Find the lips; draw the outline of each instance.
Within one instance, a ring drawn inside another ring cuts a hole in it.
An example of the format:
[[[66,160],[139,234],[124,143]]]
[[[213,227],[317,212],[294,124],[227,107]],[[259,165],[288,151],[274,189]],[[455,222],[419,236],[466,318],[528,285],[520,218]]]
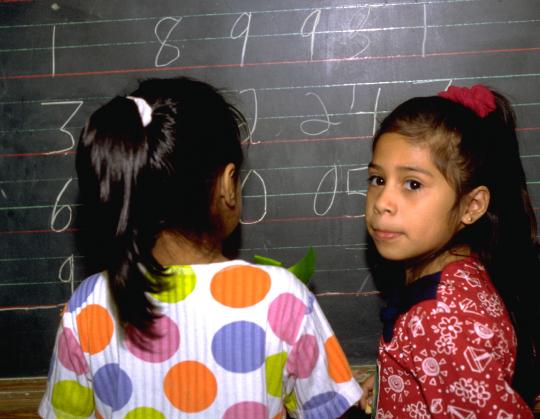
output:
[[[372,231],[372,235],[374,239],[381,241],[389,241],[397,238],[401,236],[403,234],[397,231],[396,231],[373,228]]]

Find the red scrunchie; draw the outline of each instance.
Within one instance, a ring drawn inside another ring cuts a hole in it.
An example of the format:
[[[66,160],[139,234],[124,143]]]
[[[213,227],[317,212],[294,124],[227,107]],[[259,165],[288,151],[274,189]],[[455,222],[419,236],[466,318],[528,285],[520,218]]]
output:
[[[483,118],[496,108],[495,98],[492,92],[485,86],[478,84],[470,88],[450,86],[447,90],[439,93],[438,96],[439,96],[460,104],[474,111],[479,117]]]

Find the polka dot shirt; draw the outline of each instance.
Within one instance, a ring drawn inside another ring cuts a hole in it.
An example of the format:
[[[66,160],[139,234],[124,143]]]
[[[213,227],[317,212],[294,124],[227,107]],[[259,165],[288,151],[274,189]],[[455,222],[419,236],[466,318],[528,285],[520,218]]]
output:
[[[154,337],[149,339],[132,326],[120,330],[104,274],[97,274],[86,279],[75,291],[68,303],[58,332],[50,369],[47,389],[39,409],[40,416],[48,418],[81,417],[141,419],[179,418],[274,419],[286,417],[286,409],[293,418],[337,418],[360,398],[361,390],[353,378],[346,358],[331,328],[314,297],[303,284],[285,269],[274,267],[253,265],[240,260],[212,264],[169,267],[170,281],[165,291],[150,297],[162,315],[150,326]]]

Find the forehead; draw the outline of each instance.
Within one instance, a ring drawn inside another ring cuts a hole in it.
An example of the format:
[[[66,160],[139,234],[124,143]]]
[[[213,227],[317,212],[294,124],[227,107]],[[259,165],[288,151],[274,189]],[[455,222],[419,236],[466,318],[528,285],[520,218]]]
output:
[[[418,165],[426,166],[438,171],[433,161],[431,150],[427,144],[423,143],[414,143],[410,138],[400,134],[394,133],[385,133],[378,138],[373,151],[372,163],[379,165],[392,164],[398,164],[403,166]]]

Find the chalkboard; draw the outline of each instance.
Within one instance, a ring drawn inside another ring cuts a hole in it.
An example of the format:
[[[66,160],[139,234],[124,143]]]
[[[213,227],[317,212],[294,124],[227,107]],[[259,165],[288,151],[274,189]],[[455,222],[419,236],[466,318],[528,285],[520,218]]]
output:
[[[317,255],[317,267],[311,286],[326,313],[352,364],[374,364],[380,328],[379,298],[366,266],[363,209],[366,187],[366,166],[370,158],[370,140],[377,122],[398,103],[412,96],[435,94],[450,84],[469,85],[482,82],[510,96],[518,117],[521,150],[535,207],[540,204],[540,138],[540,3],[536,0],[376,0],[372,3],[355,0],[238,0],[218,1],[72,0],[68,1],[0,0],[0,377],[45,376],[62,306],[86,274],[85,259],[76,249],[77,181],[74,169],[74,146],[85,120],[92,111],[115,95],[129,93],[143,78],[188,75],[220,87],[248,118],[250,135],[244,140],[247,162],[242,174],[244,201],[241,257],[250,260],[254,254],[266,255],[292,265],[313,245]]]

